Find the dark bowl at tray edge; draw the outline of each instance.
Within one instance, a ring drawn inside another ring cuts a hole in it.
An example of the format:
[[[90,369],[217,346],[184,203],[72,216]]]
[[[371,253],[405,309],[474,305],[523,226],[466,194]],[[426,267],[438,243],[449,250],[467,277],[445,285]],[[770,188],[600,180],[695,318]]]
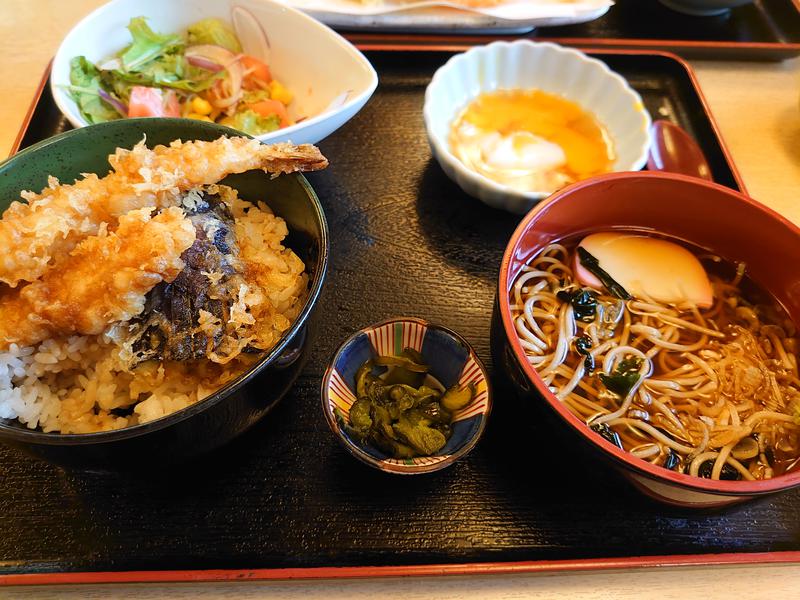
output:
[[[274,179],[260,170],[226,177],[222,182],[238,190],[242,198],[254,201],[266,198],[274,212],[286,220],[290,231],[287,243],[305,262],[310,281],[308,295],[300,315],[273,348],[246,372],[205,399],[157,420],[117,430],[83,434],[63,434],[30,429],[15,420],[0,419],[0,440],[45,460],[66,466],[107,469],[134,468],[152,463],[148,458],[157,460],[159,464],[172,464],[198,456],[226,443],[259,421],[286,393],[302,369],[309,342],[308,328],[325,280],[330,246],[327,222],[319,200],[307,180],[300,173]],[[62,181],[70,181],[83,173],[105,174],[108,170],[106,157],[118,147],[130,147],[146,136],[148,145],[165,144],[175,139],[213,140],[222,135],[243,135],[226,127],[187,119],[125,119],[68,131],[33,145],[0,164],[0,191],[7,202],[22,190],[44,188],[48,175],[55,175]]]

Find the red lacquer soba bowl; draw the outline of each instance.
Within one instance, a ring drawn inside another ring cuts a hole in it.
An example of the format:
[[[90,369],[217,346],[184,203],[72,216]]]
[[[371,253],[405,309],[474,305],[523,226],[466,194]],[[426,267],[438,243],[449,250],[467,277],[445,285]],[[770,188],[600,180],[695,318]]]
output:
[[[506,249],[500,269],[498,301],[494,322],[495,356],[520,392],[530,399],[542,398],[567,428],[566,436],[578,436],[597,454],[610,461],[639,489],[651,497],[671,504],[701,508],[715,507],[785,490],[800,485],[800,470],[796,469],[771,479],[755,481],[720,481],[695,477],[667,469],[637,458],[593,432],[552,393],[526,358],[512,321],[509,293],[523,266],[549,243],[593,232],[623,229],[649,230],[677,238],[711,251],[730,261],[745,262],[751,279],[770,292],[786,309],[795,323],[800,321],[800,229],[770,209],[742,194],[719,185],[680,175],[656,173],[622,173],[608,175],[577,183],[554,194],[527,214],[514,233]]]

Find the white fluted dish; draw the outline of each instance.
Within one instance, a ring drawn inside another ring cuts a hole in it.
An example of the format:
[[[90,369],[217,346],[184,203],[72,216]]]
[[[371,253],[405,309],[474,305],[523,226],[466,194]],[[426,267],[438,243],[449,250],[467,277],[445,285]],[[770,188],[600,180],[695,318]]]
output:
[[[650,129],[651,120],[639,95],[622,76],[610,70],[606,64],[579,51],[550,43],[522,40],[513,42],[498,42],[474,48],[453,57],[436,72],[426,91],[424,107],[424,120],[432,153],[447,175],[467,193],[491,206],[522,215],[539,201],[550,195],[551,191],[520,191],[494,181],[465,166],[451,151],[448,139],[452,122],[468,103],[482,93],[500,89],[537,89],[562,96],[594,114],[606,128],[612,140],[617,155],[612,171],[637,171],[644,167],[651,142]]]

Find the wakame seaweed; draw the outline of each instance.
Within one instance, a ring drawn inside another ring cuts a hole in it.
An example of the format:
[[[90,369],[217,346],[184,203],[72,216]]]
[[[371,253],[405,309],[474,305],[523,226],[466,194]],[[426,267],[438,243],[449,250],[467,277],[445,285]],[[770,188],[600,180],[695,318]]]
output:
[[[564,290],[558,292],[557,297],[563,301],[568,302],[572,305],[574,313],[576,319],[582,322],[589,323],[593,322],[596,318],[597,312],[597,298],[593,291],[585,288],[571,292]]]
[[[620,361],[612,374],[608,375],[602,373],[598,376],[607,389],[622,398],[625,398],[638,381],[640,377],[640,370],[643,363],[641,358],[627,358]]]
[[[632,298],[630,294],[604,270],[600,267],[598,259],[588,252],[585,248],[578,246],[577,251],[580,262],[586,269],[599,279],[606,288],[610,294],[624,300],[628,300]]]
[[[584,357],[584,369],[590,374],[594,372],[595,368],[595,361],[594,357],[591,353],[591,349],[594,344],[589,336],[584,335],[576,338],[574,342],[576,352]]]

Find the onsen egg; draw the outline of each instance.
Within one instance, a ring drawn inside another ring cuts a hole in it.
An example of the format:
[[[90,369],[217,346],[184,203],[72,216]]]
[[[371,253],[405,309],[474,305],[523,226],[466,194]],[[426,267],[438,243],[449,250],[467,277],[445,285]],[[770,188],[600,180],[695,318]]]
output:
[[[580,242],[581,246],[598,260],[599,266],[632,295],[639,298],[649,298],[656,301],[669,304],[691,303],[701,308],[709,308],[713,302],[713,290],[707,274],[697,257],[684,247],[666,240],[633,233],[622,233],[606,232],[589,235]],[[582,265],[576,253],[575,262],[575,271],[578,281],[583,285],[597,289],[603,289],[602,283]]]
[[[491,180],[514,189],[533,192],[552,192],[572,182],[612,170],[616,157],[610,135],[594,115],[570,100],[540,90],[510,89],[483,93],[469,103],[451,124],[449,139],[450,150],[466,167]]]
[[[528,132],[516,132],[506,136],[495,133],[490,133],[483,138],[481,145],[482,156],[486,163],[495,168],[506,169],[532,171],[553,169],[566,163],[566,155],[560,146]]]

